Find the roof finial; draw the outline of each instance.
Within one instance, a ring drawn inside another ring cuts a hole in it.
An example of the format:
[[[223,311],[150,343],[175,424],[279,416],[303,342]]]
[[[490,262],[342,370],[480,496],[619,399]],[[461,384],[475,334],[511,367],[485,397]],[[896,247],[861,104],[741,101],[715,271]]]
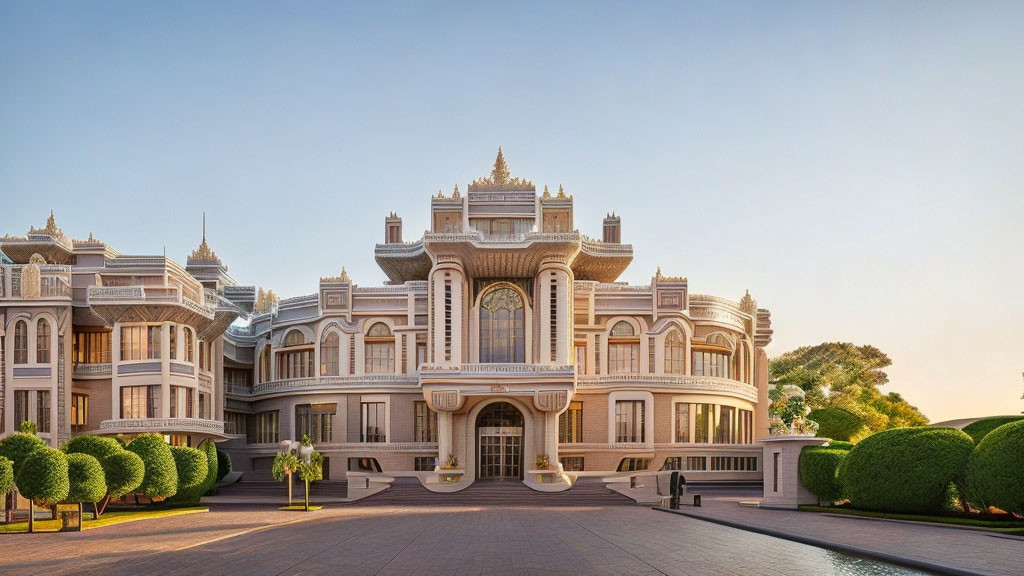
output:
[[[202,242],[205,243],[206,239],[205,232],[206,224],[205,211],[203,211],[202,218]]]
[[[454,199],[459,199],[462,197],[461,196],[458,184],[456,184],[454,188],[453,194],[452,197]]]
[[[506,163],[500,145],[498,151],[491,174],[492,181],[497,185],[507,184],[510,174]]]
[[[547,184],[546,186],[545,184],[543,193],[542,198],[546,200],[551,198],[551,196]]]

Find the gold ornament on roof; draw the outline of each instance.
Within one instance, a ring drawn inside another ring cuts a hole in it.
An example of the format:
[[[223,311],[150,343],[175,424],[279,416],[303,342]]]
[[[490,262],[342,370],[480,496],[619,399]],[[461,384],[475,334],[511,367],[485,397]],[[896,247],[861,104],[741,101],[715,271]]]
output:
[[[560,183],[557,198],[562,199],[566,199],[567,197],[563,187]]]
[[[437,194],[436,198],[440,199],[444,199],[446,197],[444,197],[442,189],[439,188],[438,194]]]
[[[454,188],[453,194],[452,197],[454,199],[459,199],[461,198],[461,194],[457,183]]]
[[[511,176],[503,155],[502,149],[499,147],[493,168],[489,177],[476,179],[469,186],[469,191],[535,191],[536,188],[533,183],[521,178]]]
[[[322,277],[320,282],[329,282],[352,283],[345,267],[343,266],[341,270],[341,274],[336,277]]]
[[[757,308],[757,304],[750,294],[748,289],[740,302],[740,309],[744,312],[752,315],[756,312]]]
[[[543,200],[547,200],[551,199],[551,196],[547,185],[545,185],[542,197]]]
[[[55,219],[53,210],[51,210],[45,226],[42,229],[30,228],[28,234],[47,235],[66,244],[68,241],[61,228],[57,227],[55,223]]]
[[[655,278],[657,282],[687,282],[687,278],[680,276],[664,276],[662,273],[660,266],[656,270]]]
[[[188,259],[187,258],[188,263],[197,262],[216,262],[220,265],[221,261],[207,243],[205,233],[205,211],[203,214],[202,241],[198,248],[192,252]]]
[[[261,287],[258,291],[256,301],[254,305],[254,313],[259,314],[270,312],[272,311],[279,301],[279,296],[277,295],[271,290],[266,291]]]

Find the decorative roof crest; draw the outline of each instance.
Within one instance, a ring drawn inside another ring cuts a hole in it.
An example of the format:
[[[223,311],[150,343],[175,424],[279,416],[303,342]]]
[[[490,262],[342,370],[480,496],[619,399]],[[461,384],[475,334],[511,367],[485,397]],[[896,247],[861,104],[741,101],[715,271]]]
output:
[[[533,183],[518,177],[511,177],[509,170],[505,161],[501,147],[499,147],[493,168],[489,177],[475,179],[469,186],[469,191],[536,191],[536,187]]]
[[[560,199],[564,199],[571,198],[571,196],[567,196],[565,193],[563,186],[560,183],[557,198]]]
[[[687,278],[682,276],[663,276],[660,266],[656,269],[655,280],[659,282],[688,282]]]
[[[461,195],[458,184],[456,184],[453,192],[452,199],[460,199]]]
[[[345,267],[343,266],[341,270],[341,275],[334,277],[323,277],[319,280],[323,283],[326,282],[330,282],[351,283],[351,280],[349,276]]]
[[[551,196],[547,185],[545,185],[542,197],[543,200],[548,200],[552,198]]]
[[[264,291],[263,287],[260,287],[254,305],[253,311],[257,314],[272,312],[280,300],[279,296],[272,290]]]
[[[45,226],[42,229],[30,228],[28,234],[36,234],[49,236],[65,244],[69,243],[61,228],[56,226],[53,210],[51,210]]]
[[[191,253],[187,260],[188,265],[194,262],[214,262],[218,264],[222,263],[221,261],[207,243],[205,233],[205,211],[203,215],[202,241],[198,248]]]
[[[753,315],[757,312],[757,304],[750,294],[748,289],[740,302],[740,309],[744,312]]]

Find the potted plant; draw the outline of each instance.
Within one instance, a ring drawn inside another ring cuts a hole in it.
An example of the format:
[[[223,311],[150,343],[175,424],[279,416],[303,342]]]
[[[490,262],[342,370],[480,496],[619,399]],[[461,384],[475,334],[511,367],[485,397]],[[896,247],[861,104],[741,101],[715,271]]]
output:
[[[537,470],[550,470],[551,468],[549,457],[547,454],[537,454],[535,463]]]
[[[276,452],[276,454],[273,462],[272,471],[273,478],[277,481],[286,480],[288,487],[288,493],[289,507],[292,506],[293,497],[292,496],[293,492],[292,487],[293,483],[292,479],[293,475],[299,468],[299,460],[291,450]]]

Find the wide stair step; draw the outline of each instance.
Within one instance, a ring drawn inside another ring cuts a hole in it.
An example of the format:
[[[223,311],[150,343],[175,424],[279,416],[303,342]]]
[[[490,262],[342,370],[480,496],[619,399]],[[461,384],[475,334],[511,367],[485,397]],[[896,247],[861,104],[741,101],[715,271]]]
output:
[[[583,478],[577,481],[574,487],[566,491],[555,493],[536,492],[520,482],[496,482],[478,481],[462,491],[451,493],[436,493],[426,489],[415,478],[397,478],[389,489],[359,501],[356,505],[375,506],[466,506],[481,505],[558,507],[563,506],[600,506],[635,505],[634,501],[618,493],[608,490],[600,479]]]

